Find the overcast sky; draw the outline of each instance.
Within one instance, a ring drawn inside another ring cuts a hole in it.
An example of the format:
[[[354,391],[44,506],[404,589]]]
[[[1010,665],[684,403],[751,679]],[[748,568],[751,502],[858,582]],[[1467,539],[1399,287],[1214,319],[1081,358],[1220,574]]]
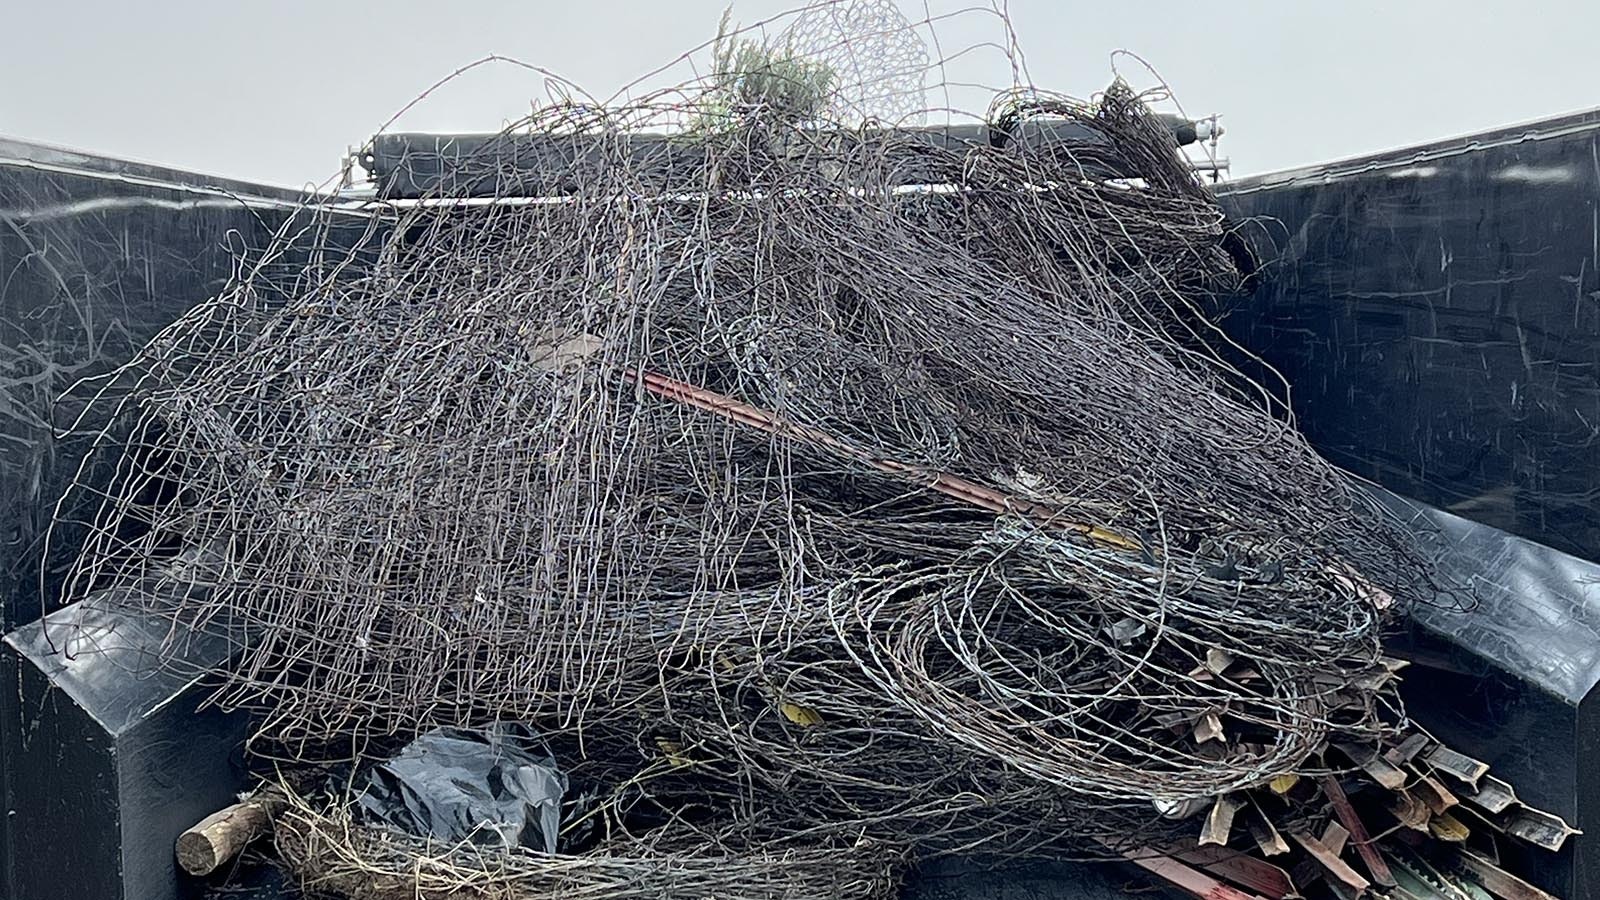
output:
[[[492,53],[537,63],[603,97],[713,35],[726,0],[382,0],[143,0],[10,0],[0,26],[0,134],[218,174],[288,185],[322,181],[335,171],[346,145],[358,144],[422,89],[462,64]],[[1072,0],[1010,0],[1009,11],[1035,85],[1082,96],[1108,83],[1115,48],[1133,50],[1157,67],[1190,115],[1221,113],[1228,132],[1220,147],[1238,175],[1296,166],[1600,105],[1600,1],[1482,2],[1478,0],[1222,0],[1087,2]],[[414,109],[395,126],[403,130],[493,130],[524,113],[544,91],[540,78],[522,68],[495,66],[473,71]],[[943,23],[939,37],[944,52],[1001,36],[992,16],[965,16]],[[1004,85],[1010,77],[1002,53],[965,56],[957,65],[963,78]],[[734,4],[734,16],[747,24],[797,3],[748,0]],[[911,18],[957,9],[961,4],[901,0]]]

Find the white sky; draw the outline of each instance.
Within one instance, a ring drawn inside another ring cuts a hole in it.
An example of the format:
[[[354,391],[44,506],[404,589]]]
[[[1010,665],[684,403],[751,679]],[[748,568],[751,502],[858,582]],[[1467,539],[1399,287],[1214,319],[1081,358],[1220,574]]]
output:
[[[334,172],[347,145],[358,144],[423,88],[460,65],[494,52],[548,67],[602,97],[713,35],[726,0],[382,0],[143,0],[0,0],[0,134],[286,186],[322,181]],[[1112,49],[1134,50],[1157,67],[1191,115],[1221,112],[1228,131],[1221,148],[1238,176],[1352,155],[1600,105],[1600,0],[1508,3],[1473,0],[1228,0],[1085,2],[1074,0],[1010,0],[1010,12],[1035,85],[1084,96],[1110,81]],[[544,89],[539,77],[513,66],[476,69],[419,106],[396,125],[403,130],[489,131],[523,114]],[[956,17],[940,29],[944,50],[1001,37],[992,16]],[[1010,79],[1002,55],[990,51],[962,59],[959,76],[1002,85]],[[790,0],[744,0],[734,5],[734,17],[747,23],[798,4]],[[901,0],[909,17],[925,17],[925,0]],[[926,0],[936,14],[962,5]]]

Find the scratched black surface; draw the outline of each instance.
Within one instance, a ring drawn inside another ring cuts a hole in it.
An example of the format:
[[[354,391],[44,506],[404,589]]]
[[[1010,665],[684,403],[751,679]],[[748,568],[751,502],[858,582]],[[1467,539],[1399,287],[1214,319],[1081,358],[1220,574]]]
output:
[[[264,244],[268,230],[283,220],[293,193],[20,142],[0,140],[0,632],[39,617],[42,531],[83,450],[84,442],[55,436],[82,409],[78,400],[55,401],[77,379],[116,368],[138,346],[226,281],[236,248]],[[154,795],[175,759],[184,762],[173,771],[213,771],[212,761],[183,757],[205,745],[171,736],[197,733],[202,721],[183,721],[176,707],[165,707],[134,729],[109,729],[36,667],[20,667],[17,654],[0,654],[0,681],[13,685],[1,724],[0,794],[6,813],[0,821],[0,892],[22,898],[9,882],[40,848],[55,847],[69,836],[29,834],[10,826],[44,810],[22,809],[45,795],[105,817],[83,824],[84,865],[63,873],[64,881],[23,883],[85,889],[78,896],[105,896],[123,873],[122,865],[90,867],[88,857],[119,852],[115,814],[124,806],[123,790]],[[100,704],[101,716],[133,713],[141,700]],[[64,557],[56,557],[46,570],[47,597]],[[191,811],[168,801],[168,812],[187,816]],[[193,789],[214,794],[217,784],[198,783]],[[51,730],[23,741],[29,727]]]
[[[1228,321],[1239,342],[1264,356],[1293,386],[1293,407],[1307,436],[1332,460],[1397,492],[1591,559],[1600,558],[1600,192],[1600,119],[1597,111],[1226,185],[1222,202],[1234,217],[1253,220],[1244,228],[1269,264],[1258,290]]]
[[[294,193],[0,139],[0,626],[2,631],[40,616],[39,571],[42,536],[55,504],[86,446],[82,440],[57,440],[56,430],[69,425],[82,407],[79,397],[56,401],[77,379],[109,371],[195,303],[215,293],[229,276],[236,249],[261,246],[285,215]],[[63,559],[49,561],[52,579]]]
[[[13,690],[0,691],[0,713],[8,723],[0,739],[0,757],[16,777],[8,783],[6,832],[0,836],[0,881],[17,900],[75,900],[89,897],[110,900],[190,900],[201,896],[203,886],[178,877],[173,849],[178,833],[230,801],[244,780],[240,751],[247,727],[246,717],[198,707],[210,691],[196,679],[157,665],[170,627],[163,620],[134,618],[98,596],[57,611],[50,616],[11,632],[0,646],[0,659],[18,675]],[[203,668],[223,664],[232,649],[222,637],[192,635],[179,643],[179,656]]]

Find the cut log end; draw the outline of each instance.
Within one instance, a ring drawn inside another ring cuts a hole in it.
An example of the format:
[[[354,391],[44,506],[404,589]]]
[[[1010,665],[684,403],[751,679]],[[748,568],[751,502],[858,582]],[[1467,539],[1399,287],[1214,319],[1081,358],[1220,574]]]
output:
[[[284,802],[281,795],[269,792],[242,801],[213,814],[181,834],[176,843],[176,852],[179,864],[188,873],[199,876],[211,874],[236,855],[250,842],[271,830],[273,817],[281,808]]]
[[[186,831],[179,836],[176,845],[178,862],[185,871],[193,875],[207,875],[219,868],[222,862],[218,849],[206,835],[195,831]]]

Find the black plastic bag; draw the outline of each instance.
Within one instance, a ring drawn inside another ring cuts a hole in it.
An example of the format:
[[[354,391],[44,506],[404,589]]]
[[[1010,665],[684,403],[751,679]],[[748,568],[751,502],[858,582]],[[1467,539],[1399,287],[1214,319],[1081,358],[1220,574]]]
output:
[[[439,729],[428,732],[404,747],[394,758],[370,768],[356,802],[358,818],[367,823],[387,825],[413,835],[450,843],[466,841],[479,846],[504,849],[521,847],[555,854],[568,780],[540,738],[527,727],[517,723],[497,723],[481,730]]]

